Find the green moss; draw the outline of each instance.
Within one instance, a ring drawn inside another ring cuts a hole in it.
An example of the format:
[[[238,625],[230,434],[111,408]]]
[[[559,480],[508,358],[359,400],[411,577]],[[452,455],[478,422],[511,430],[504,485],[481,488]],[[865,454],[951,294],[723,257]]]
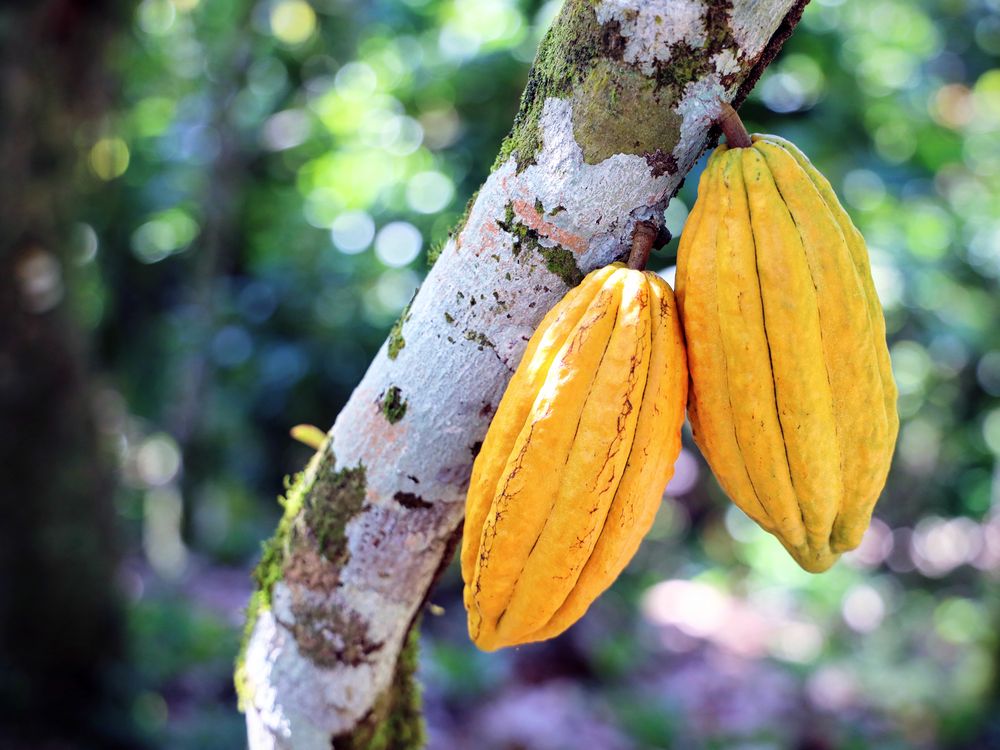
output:
[[[481,349],[485,347],[495,348],[495,344],[483,333],[469,329],[464,332],[465,338],[478,344]]]
[[[244,626],[240,645],[234,666],[233,683],[237,698],[238,710],[242,712],[246,711],[253,698],[253,694],[246,671],[246,653],[255,623],[264,606],[262,601],[264,594],[260,591],[255,591],[251,596],[246,612]]]
[[[479,193],[479,189],[477,189],[468,200],[461,216],[450,231],[446,240],[442,240],[434,244],[428,252],[428,266],[432,267],[440,256],[448,240],[460,233],[465,226]]]
[[[284,512],[273,537],[263,543],[261,558],[251,575],[256,587],[248,604],[241,646],[236,661],[234,679],[240,710],[245,710],[246,703],[251,697],[245,669],[246,650],[257,618],[261,612],[269,610],[271,606],[271,593],[274,585],[282,578],[285,559],[294,521],[300,513],[305,495],[310,491],[315,475],[306,470],[291,478],[285,477],[285,496],[279,496],[278,501],[284,508]]]
[[[453,236],[461,232],[467,222],[479,193],[481,189],[477,189],[468,200],[462,214],[449,236]]]
[[[538,247],[539,234],[519,221],[513,207],[513,203],[509,202],[505,207],[504,219],[497,222],[498,227],[513,236],[512,254],[516,257],[525,249],[534,249]]]
[[[383,393],[379,401],[381,412],[390,424],[394,424],[400,421],[405,415],[408,404],[406,400],[402,398],[402,392],[400,388],[396,386],[391,386],[388,390]]]
[[[573,252],[561,246],[547,247],[539,245],[538,250],[544,259],[547,269],[560,278],[570,287],[575,287],[583,280],[584,276],[576,261],[576,257]]]
[[[505,207],[504,221],[497,223],[501,228],[510,233],[515,234],[517,233],[517,228],[516,215],[513,206],[513,202],[508,202]]]
[[[507,203],[504,219],[497,222],[499,227],[513,236],[512,252],[516,258],[524,251],[537,252],[543,259],[548,270],[559,277],[570,287],[578,285],[584,276],[577,263],[574,253],[560,245],[550,247],[542,244],[538,232],[519,221],[514,211],[512,203]]]
[[[739,47],[734,35],[730,23],[733,5],[732,0],[713,0],[707,4],[706,23],[706,48],[712,55],[726,47],[733,48]]]
[[[294,637],[300,653],[316,666],[331,669],[341,666],[359,666],[370,662],[370,655],[380,649],[381,644],[371,640],[369,632],[370,624],[354,611],[319,599],[310,601],[299,599],[291,602],[292,620],[287,626]],[[329,636],[336,633],[334,639]]]
[[[273,586],[284,577],[285,565],[296,534],[307,533],[315,539],[320,552],[335,565],[342,565],[347,558],[345,525],[363,506],[366,489],[366,473],[363,465],[334,472],[335,458],[325,444],[313,457],[305,470],[286,482],[286,493],[279,501],[285,510],[273,537],[263,543],[261,558],[251,575],[256,585],[247,609],[243,638],[235,666],[234,681],[241,711],[252,696],[245,669],[246,650],[257,618],[261,613],[270,609]]]
[[[405,307],[391,329],[388,338],[388,342],[387,355],[390,360],[395,360],[398,356],[399,352],[405,347],[406,343],[403,334],[403,325],[410,319],[410,311],[413,300],[412,297],[410,301]]]
[[[658,64],[654,76],[658,89],[672,90],[676,97],[680,95],[687,84],[701,78],[714,70],[714,56],[726,49],[738,50],[738,44],[733,34],[730,22],[732,0],[709,0],[705,17],[706,40],[705,46],[696,48],[685,42],[680,42],[673,45],[667,61]],[[732,74],[723,77],[722,84],[726,85],[737,78]]]
[[[543,143],[540,122],[544,102],[549,98],[573,99],[574,136],[582,147],[587,163],[596,163],[618,153],[658,155],[655,167],[662,175],[664,157],[678,144],[680,118],[672,109],[687,85],[713,71],[713,56],[725,49],[738,48],[729,22],[732,0],[706,0],[706,45],[697,49],[685,42],[676,43],[664,61],[658,63],[652,77],[622,60],[626,41],[617,22],[611,21],[603,26],[596,19],[593,0],[567,0],[561,13],[541,43],[512,130],[503,143],[494,169],[514,155],[518,172],[533,163]],[[740,76],[723,76],[723,85],[728,85]]]
[[[598,23],[592,0],[567,0],[562,11],[542,41],[532,69],[511,131],[502,144],[494,169],[504,163],[512,154],[516,159],[518,172],[535,162],[535,158],[542,145],[540,119],[544,102],[550,97],[567,98],[571,95],[574,85],[584,77],[593,59],[601,55],[608,40],[602,37],[602,26]]]
[[[448,240],[452,236],[450,235],[446,238],[438,240],[431,245],[428,251],[427,261],[429,269],[434,265],[446,246]]]
[[[353,733],[333,738],[333,747],[346,750],[417,750],[425,746],[426,736],[421,711],[422,700],[419,684],[416,679],[419,648],[419,625],[414,622],[398,659],[395,675],[389,688],[378,700],[371,713]]]
[[[405,339],[402,334],[402,327],[405,320],[405,309],[403,316],[402,314],[390,330],[387,354],[390,360],[395,360],[400,352],[406,345]]]
[[[363,508],[366,492],[366,469],[362,463],[356,467],[343,469],[336,472],[320,474],[309,492],[305,495],[302,507],[302,521],[315,540],[320,552],[331,562],[339,566],[346,562],[347,548],[346,525]]]
[[[655,82],[638,71],[607,60],[600,60],[593,67],[586,78],[574,93],[572,118],[575,138],[581,147],[585,161],[593,165],[618,153],[643,154],[660,150],[669,153],[677,145],[682,118],[673,110],[674,98],[673,89],[660,89]]]
[[[705,73],[709,72],[713,65],[704,55],[703,51],[684,42],[673,45],[669,62],[658,66],[655,75],[655,80],[658,88],[673,91],[680,93],[686,84],[699,78]]]

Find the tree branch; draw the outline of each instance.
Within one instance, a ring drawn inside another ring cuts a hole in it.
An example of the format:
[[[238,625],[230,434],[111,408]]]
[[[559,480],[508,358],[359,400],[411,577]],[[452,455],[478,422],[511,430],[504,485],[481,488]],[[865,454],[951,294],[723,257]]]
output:
[[[664,207],[707,145],[720,102],[742,97],[796,23],[806,0],[568,0],[541,46],[514,124],[495,166],[465,218],[333,426],[328,440],[288,492],[285,516],[257,571],[259,587],[248,614],[247,643],[236,675],[252,750],[418,746],[422,737],[412,722],[401,722],[394,706],[413,716],[415,695],[400,654],[434,576],[451,555],[450,541],[461,524],[471,465],[505,386],[533,330],[546,311],[588,271],[627,255],[637,221],[661,226]]]

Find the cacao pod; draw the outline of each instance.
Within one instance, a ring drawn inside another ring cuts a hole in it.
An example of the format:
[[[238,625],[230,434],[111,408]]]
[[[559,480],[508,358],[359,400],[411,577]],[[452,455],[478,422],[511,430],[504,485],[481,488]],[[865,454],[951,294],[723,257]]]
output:
[[[681,328],[671,287],[656,275],[615,264],[590,273],[545,316],[532,338],[502,398],[474,464],[467,501],[461,560],[470,637],[483,651],[553,637],[572,625],[627,564],[651,525],[680,448],[688,378]]]
[[[771,135],[754,135],[750,148],[718,147],[709,160],[678,250],[677,295],[687,342],[691,380],[689,415],[695,440],[725,491],[748,516],[777,537],[803,569],[818,573],[830,567],[842,553],[858,546],[888,474],[898,429],[896,394],[886,343],[884,318],[871,276],[866,245],[824,177],[793,144]]]

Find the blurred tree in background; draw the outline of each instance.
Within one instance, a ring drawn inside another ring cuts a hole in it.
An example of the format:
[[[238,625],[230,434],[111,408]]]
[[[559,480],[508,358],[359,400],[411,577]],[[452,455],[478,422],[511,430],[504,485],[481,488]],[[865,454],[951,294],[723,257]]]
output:
[[[108,451],[118,467],[114,509],[124,561],[111,581],[126,603],[126,665],[115,666],[106,716],[107,747],[116,731],[154,748],[240,747],[245,740],[229,679],[252,564],[278,517],[282,477],[299,469],[310,451],[288,438],[288,427],[303,422],[328,427],[423,276],[428,254],[441,244],[488,170],[513,117],[535,47],[559,4],[505,0],[144,0],[121,11],[117,33],[101,32],[92,57],[78,59],[62,48],[83,93],[94,65],[118,87],[57,127],[61,166],[46,185],[21,173],[5,185],[6,209],[33,189],[60,208],[44,219],[48,263],[57,263],[65,346],[97,376],[95,439],[30,440],[10,401],[4,401],[2,440],[34,453],[24,465],[94,465],[96,452]],[[990,0],[816,0],[741,112],[750,128],[790,137],[828,175],[870,243],[877,286],[886,312],[903,422],[895,465],[864,546],[822,577],[802,573],[775,542],[730,506],[689,442],[653,531],[625,575],[578,626],[554,641],[488,656],[467,643],[457,571],[449,572],[433,597],[446,615],[425,620],[421,672],[432,748],[569,748],[585,736],[600,748],[667,747],[1000,747],[998,656],[1000,525],[1000,2]],[[7,311],[17,237],[4,213],[0,339],[13,341],[30,323]],[[5,542],[0,611],[16,611],[34,581]],[[43,500],[15,483],[5,486],[3,528],[14,536]],[[0,362],[0,380],[43,383],[48,364],[8,356]],[[668,227],[679,236],[698,181],[695,172],[667,210]],[[43,654],[88,622],[52,630],[47,611],[33,641]],[[5,166],[29,138],[51,138],[39,118],[37,133],[5,133]],[[15,39],[26,12],[0,5],[0,33]],[[98,566],[115,544],[62,543]],[[67,94],[40,79],[34,95],[68,108]],[[650,262],[671,278],[676,239]],[[77,529],[95,518],[76,515],[71,493],[60,495]],[[4,77],[14,70],[17,49],[3,45]],[[0,682],[10,685],[14,661],[3,653]],[[75,487],[86,500],[103,496],[79,479]],[[74,23],[104,27],[86,13]],[[111,666],[114,649],[93,652]],[[114,694],[129,696],[117,714]]]
[[[0,10],[0,264],[0,465],[4,470],[0,496],[0,747],[32,747],[47,738],[70,737],[115,748],[129,741],[129,725],[114,715],[127,693],[113,677],[123,655],[123,609],[114,584],[121,551],[115,535],[113,457],[101,437],[97,422],[98,405],[86,360],[89,343],[65,301],[67,287],[74,291],[71,224],[78,215],[78,140],[92,137],[95,122],[110,104],[108,74],[100,62],[104,47],[123,21],[120,6],[112,0],[94,3],[62,0]]]

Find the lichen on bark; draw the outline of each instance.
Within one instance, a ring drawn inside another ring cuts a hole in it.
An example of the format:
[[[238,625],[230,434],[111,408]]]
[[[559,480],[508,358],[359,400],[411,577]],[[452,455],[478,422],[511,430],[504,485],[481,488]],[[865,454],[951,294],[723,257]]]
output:
[[[567,98],[572,94],[573,87],[586,75],[594,58],[600,56],[602,48],[609,47],[614,43],[611,39],[602,39],[603,29],[597,20],[591,0],[568,0],[561,13],[542,41],[533,66],[511,131],[502,144],[494,169],[512,156],[516,158],[519,171],[533,163],[542,143],[540,121],[543,105],[548,97]]]
[[[395,360],[400,352],[406,345],[405,339],[403,335],[403,326],[410,316],[410,309],[412,304],[412,300],[405,306],[397,320],[392,327],[388,336],[387,351],[387,355],[390,360]]]
[[[255,585],[247,609],[243,638],[236,662],[234,681],[241,709],[251,697],[245,666],[246,649],[258,616],[272,607],[272,592],[277,583],[286,579],[289,567],[295,560],[292,549],[305,547],[296,539],[306,534],[313,542],[305,548],[314,548],[325,560],[325,564],[342,565],[347,556],[345,525],[362,509],[366,488],[366,471],[363,465],[335,470],[335,457],[326,443],[312,458],[304,471],[286,481],[286,494],[278,500],[285,510],[274,535],[263,543],[261,558],[252,575]]]
[[[715,71],[715,56],[727,50],[740,52],[730,24],[732,0],[705,0],[704,29],[697,44],[682,39],[671,46],[668,53],[653,62],[651,76],[637,62],[623,59],[627,42],[618,21],[599,22],[594,0],[567,0],[566,6],[541,43],[512,130],[503,143],[495,167],[514,155],[519,172],[534,162],[542,144],[540,120],[544,103],[550,97],[572,100],[574,136],[589,164],[597,163],[616,154],[652,155],[658,151],[667,154],[677,145],[681,118],[675,108],[688,85]],[[744,61],[719,78],[724,87],[739,79],[753,61]]]
[[[464,332],[465,339],[476,343],[481,349],[487,347],[496,349],[495,344],[483,333],[469,329]]]
[[[585,162],[595,164],[619,153],[647,154],[659,150],[669,153],[677,145],[681,118],[674,110],[675,99],[673,87],[659,87],[657,83],[637,70],[626,67],[604,58],[596,63],[574,93],[572,114],[575,136],[581,147]],[[640,119],[629,115],[636,112],[645,113]]]
[[[390,424],[395,424],[401,420],[406,414],[408,403],[403,397],[401,389],[397,386],[390,386],[386,391],[381,394],[378,403],[382,414]]]
[[[345,528],[347,524],[361,509],[365,501],[366,483],[366,468],[362,465],[333,472],[321,472],[314,481],[309,491],[303,494],[301,521],[292,523],[293,533],[311,535],[323,557],[335,565],[343,565],[347,553],[347,538]],[[327,452],[331,461],[333,460],[332,452]]]
[[[538,231],[528,226],[518,219],[512,202],[506,206],[504,219],[496,221],[498,226],[513,237],[511,251],[515,257],[525,252],[536,252],[544,261],[546,268],[565,282],[568,287],[574,287],[580,283],[584,276],[578,265],[576,257],[572,251],[549,239],[543,240]],[[544,213],[536,206],[536,212]]]

